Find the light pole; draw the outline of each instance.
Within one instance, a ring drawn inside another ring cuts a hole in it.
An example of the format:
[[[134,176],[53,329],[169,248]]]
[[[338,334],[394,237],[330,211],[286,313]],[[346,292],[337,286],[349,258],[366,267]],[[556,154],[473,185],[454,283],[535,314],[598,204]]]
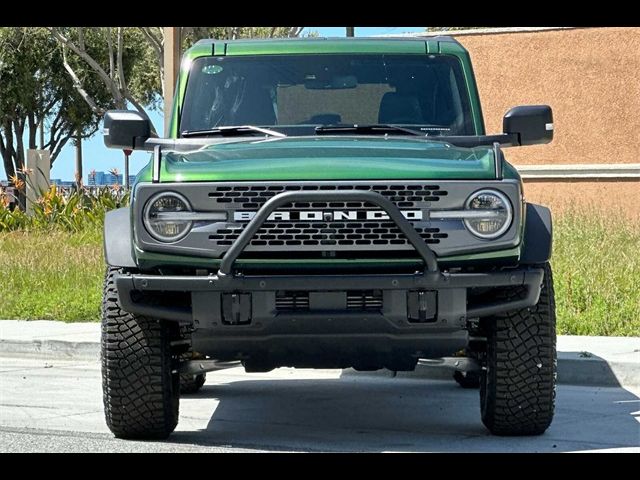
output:
[[[132,150],[126,149],[123,150],[125,157],[124,173],[123,182],[123,186],[125,190],[129,190],[129,157],[132,152]]]

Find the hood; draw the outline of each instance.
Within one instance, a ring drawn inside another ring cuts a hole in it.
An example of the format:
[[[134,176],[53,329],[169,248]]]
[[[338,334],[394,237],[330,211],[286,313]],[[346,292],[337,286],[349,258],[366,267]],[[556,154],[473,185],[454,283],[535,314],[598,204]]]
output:
[[[318,137],[277,138],[264,140],[243,140],[211,145],[189,152],[163,151],[160,180],[163,182],[186,181],[348,180],[415,179],[495,179],[495,169],[493,149],[485,147],[467,148],[457,147],[447,143],[421,138],[324,136]]]

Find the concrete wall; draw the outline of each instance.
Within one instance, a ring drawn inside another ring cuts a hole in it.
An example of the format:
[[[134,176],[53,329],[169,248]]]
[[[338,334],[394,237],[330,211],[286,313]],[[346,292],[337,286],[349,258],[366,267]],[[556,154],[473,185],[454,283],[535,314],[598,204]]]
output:
[[[638,163],[640,159],[640,27],[605,27],[561,30],[457,36],[458,40],[468,49],[471,55],[479,88],[488,133],[500,132],[504,113],[511,107],[522,104],[550,104],[554,112],[555,135],[553,143],[547,146],[536,146],[508,149],[505,154],[513,164],[615,163]]]
[[[513,164],[640,163],[640,28],[603,27],[523,32],[457,35],[457,39],[470,51],[479,88],[487,132],[501,132],[503,115],[510,107],[522,104],[550,104],[554,112],[554,141],[548,145],[505,149],[506,158]],[[525,194],[528,200],[549,206],[556,215],[568,209],[577,209],[605,215],[621,215],[640,223],[640,181],[615,182],[525,181]]]

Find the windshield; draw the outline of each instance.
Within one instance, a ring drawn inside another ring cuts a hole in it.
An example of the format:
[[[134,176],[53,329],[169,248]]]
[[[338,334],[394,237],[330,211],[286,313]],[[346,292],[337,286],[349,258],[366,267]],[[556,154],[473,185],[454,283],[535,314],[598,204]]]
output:
[[[220,127],[250,125],[280,129],[295,134],[309,134],[316,126],[364,125],[382,124],[406,126],[433,135],[475,135],[465,82],[460,61],[455,56],[406,54],[402,55],[373,54],[275,55],[213,57],[203,57],[193,60],[180,120],[180,132],[192,132]]]

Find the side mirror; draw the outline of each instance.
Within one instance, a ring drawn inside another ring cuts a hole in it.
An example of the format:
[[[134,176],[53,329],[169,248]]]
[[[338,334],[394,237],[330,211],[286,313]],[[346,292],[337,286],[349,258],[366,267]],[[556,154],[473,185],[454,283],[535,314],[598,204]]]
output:
[[[518,144],[523,145],[546,144],[551,142],[553,138],[553,118],[551,106],[545,105],[532,105],[530,106],[518,106],[511,109],[507,112],[503,118],[503,133],[511,135],[516,135],[518,139]]]
[[[136,111],[122,110],[111,110],[106,112],[104,119],[104,124],[103,133],[105,146],[111,148],[133,150],[142,148],[145,142],[151,135],[151,124],[149,120]]]

